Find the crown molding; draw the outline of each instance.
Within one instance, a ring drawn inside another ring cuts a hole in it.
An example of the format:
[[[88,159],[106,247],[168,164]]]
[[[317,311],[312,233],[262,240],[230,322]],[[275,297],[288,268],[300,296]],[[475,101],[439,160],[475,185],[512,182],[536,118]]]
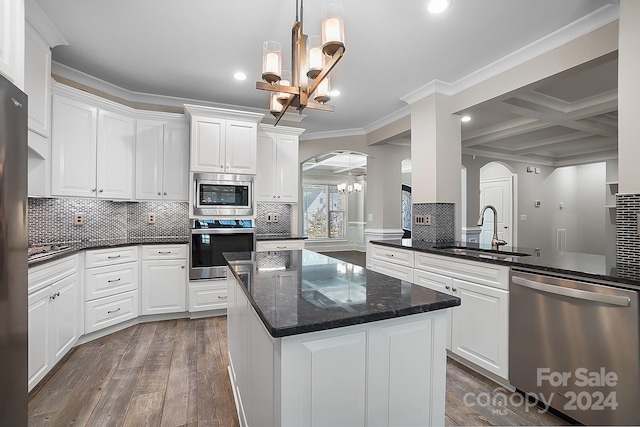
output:
[[[37,3],[33,0],[25,0],[25,17],[27,22],[46,43],[52,48],[59,45],[70,45],[64,37],[58,30]]]
[[[237,119],[252,122],[259,123],[264,115],[263,113],[257,113],[231,109],[206,106],[189,104],[184,104],[185,115],[189,116],[208,117],[230,119]]]
[[[452,83],[438,80],[434,80],[402,97],[401,100],[411,104],[432,94],[437,93],[451,96],[526,62],[576,39],[614,21],[619,18],[619,5],[617,1],[608,4],[581,18],[509,54],[486,66],[479,69]]]
[[[363,128],[366,134],[370,133],[386,126],[410,115],[411,111],[410,106],[403,106],[403,107],[395,111],[390,114],[379,119],[367,125]]]
[[[301,135],[300,140],[303,141],[323,139],[344,137],[359,136],[363,136],[368,133],[362,128],[352,128],[354,129],[349,129],[332,131],[320,132],[305,134]]]
[[[286,134],[299,136],[306,130],[302,128],[283,126],[279,125],[274,127],[273,124],[265,123],[258,123],[258,130],[262,132],[269,133]]]

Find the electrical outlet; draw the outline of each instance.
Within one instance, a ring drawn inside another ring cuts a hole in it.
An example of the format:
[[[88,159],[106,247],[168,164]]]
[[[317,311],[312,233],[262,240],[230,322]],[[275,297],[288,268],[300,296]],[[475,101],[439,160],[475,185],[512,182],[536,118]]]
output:
[[[534,207],[539,208],[541,207],[541,202],[540,200],[536,200],[534,203]]]
[[[424,225],[426,225],[430,226],[431,224],[431,215],[423,215],[424,219]]]
[[[272,220],[273,223],[277,223],[279,221],[278,214],[274,213],[271,214]]]
[[[74,213],[73,218],[73,224],[77,226],[80,226],[84,224],[84,214],[82,213]]]
[[[156,217],[155,213],[147,213],[147,224],[155,224],[156,222]]]

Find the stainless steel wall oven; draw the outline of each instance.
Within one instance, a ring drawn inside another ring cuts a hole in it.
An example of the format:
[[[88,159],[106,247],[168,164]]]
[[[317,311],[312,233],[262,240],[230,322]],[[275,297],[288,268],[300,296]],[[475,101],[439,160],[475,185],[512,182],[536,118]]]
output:
[[[226,252],[250,252],[255,250],[256,235],[253,221],[240,219],[230,220],[198,219],[192,219],[191,223],[189,280],[225,278],[227,270],[226,263],[222,254]]]

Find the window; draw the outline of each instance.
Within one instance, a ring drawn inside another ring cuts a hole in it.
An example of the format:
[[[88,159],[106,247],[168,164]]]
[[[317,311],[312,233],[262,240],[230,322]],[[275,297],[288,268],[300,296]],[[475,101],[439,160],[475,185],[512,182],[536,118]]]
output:
[[[311,184],[303,184],[303,206],[304,228],[304,235],[310,238],[345,238],[345,233],[346,202],[345,195],[338,193],[337,185]]]

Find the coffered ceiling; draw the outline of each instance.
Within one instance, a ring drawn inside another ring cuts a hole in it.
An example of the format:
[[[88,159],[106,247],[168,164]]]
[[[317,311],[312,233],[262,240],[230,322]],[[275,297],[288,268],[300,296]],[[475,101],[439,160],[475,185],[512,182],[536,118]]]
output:
[[[266,110],[268,94],[255,89],[255,81],[260,79],[262,43],[267,40],[281,41],[285,60],[290,56],[289,39],[295,12],[295,0],[178,1],[160,0],[27,0],[35,2],[70,44],[53,48],[54,71],[76,70],[123,89],[134,98],[139,94],[154,94],[209,103],[234,108]],[[310,134],[368,130],[406,106],[402,97],[435,80],[453,84],[502,58],[578,23],[582,24],[618,7],[614,0],[453,0],[452,7],[439,16],[426,13],[426,0],[336,0],[344,7],[346,54],[332,74],[332,86],[342,94],[332,100],[336,112],[309,111],[300,125]],[[544,161],[561,162],[578,153],[612,148],[615,134],[614,82],[608,78],[616,73],[613,61],[571,77],[559,78],[469,110],[475,118],[464,126],[464,148],[467,153],[481,150],[506,155],[534,155]],[[332,0],[307,0],[304,4],[304,28],[308,35],[319,34],[321,8]],[[232,78],[236,71],[244,71],[248,77],[244,82]]]
[[[563,166],[617,158],[617,56],[613,55],[575,69],[461,112],[471,117],[471,121],[462,124],[462,139],[463,153],[503,159],[530,161],[552,166]]]

